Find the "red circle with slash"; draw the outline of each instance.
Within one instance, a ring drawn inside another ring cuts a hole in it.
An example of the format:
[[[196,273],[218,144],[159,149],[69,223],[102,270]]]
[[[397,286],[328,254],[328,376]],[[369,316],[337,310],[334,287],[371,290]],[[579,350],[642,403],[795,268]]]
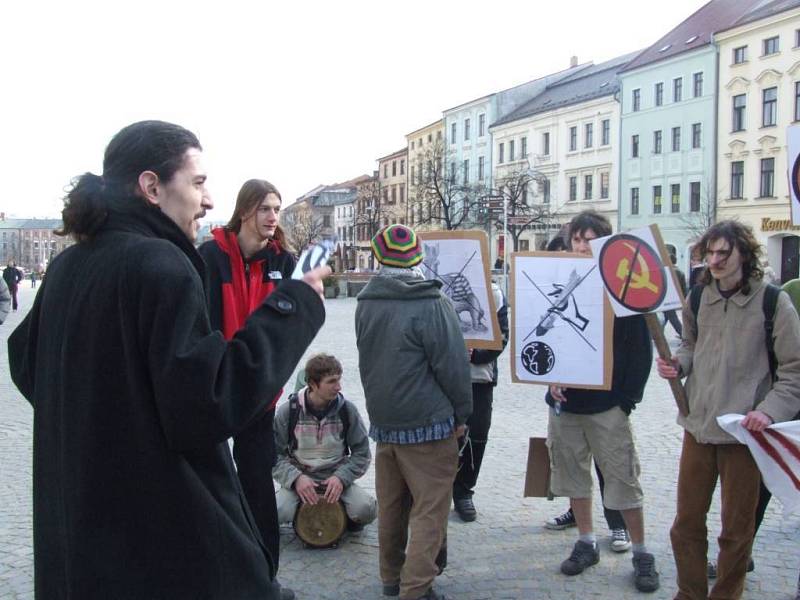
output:
[[[800,153],[795,159],[792,170],[791,185],[797,202],[800,202]]]
[[[658,253],[642,239],[628,234],[616,234],[602,248],[599,261],[601,277],[607,290],[614,299],[626,308],[632,311],[642,313],[654,312],[660,306],[666,294],[666,270]]]

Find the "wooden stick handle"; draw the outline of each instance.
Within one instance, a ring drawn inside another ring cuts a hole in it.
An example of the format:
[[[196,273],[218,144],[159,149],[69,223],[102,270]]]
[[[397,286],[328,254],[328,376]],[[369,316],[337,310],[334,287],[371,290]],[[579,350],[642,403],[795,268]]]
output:
[[[672,355],[656,313],[648,313],[644,315],[647,325],[655,344],[660,357],[665,360],[671,361]],[[685,391],[679,377],[668,379],[671,390],[679,411],[681,415],[685,417],[689,415],[688,403]]]

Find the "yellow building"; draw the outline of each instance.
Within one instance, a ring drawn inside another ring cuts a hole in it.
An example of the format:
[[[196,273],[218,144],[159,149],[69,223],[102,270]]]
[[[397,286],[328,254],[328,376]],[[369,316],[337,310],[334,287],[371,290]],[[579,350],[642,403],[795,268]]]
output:
[[[444,127],[444,120],[440,119],[406,135],[408,151],[407,186],[408,194],[408,224],[416,229],[424,230],[438,227],[438,224],[433,226],[429,223],[422,223],[425,207],[421,206],[416,197],[415,188],[421,183],[426,172],[430,172],[432,166],[426,164],[430,159],[432,155],[436,155],[435,144],[443,145]]]

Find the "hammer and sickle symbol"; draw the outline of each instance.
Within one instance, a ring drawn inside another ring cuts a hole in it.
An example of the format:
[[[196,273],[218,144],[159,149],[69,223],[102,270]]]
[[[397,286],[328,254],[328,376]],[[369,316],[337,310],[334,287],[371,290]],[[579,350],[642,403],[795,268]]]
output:
[[[633,272],[631,275],[630,289],[647,289],[652,292],[657,294],[659,290],[657,286],[650,281],[650,271],[646,262],[642,255],[638,254],[636,259],[640,269],[640,273]],[[620,279],[624,281],[626,280],[631,271],[630,262],[627,258],[623,258],[619,264],[615,275]],[[635,247],[627,242],[623,242],[624,245],[635,252]]]

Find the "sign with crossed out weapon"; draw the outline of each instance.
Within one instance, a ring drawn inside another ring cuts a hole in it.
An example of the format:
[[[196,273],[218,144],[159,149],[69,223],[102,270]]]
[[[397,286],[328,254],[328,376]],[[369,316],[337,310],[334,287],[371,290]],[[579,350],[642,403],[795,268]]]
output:
[[[556,384],[571,387],[610,389],[613,358],[611,350],[613,317],[597,267],[592,258],[572,253],[512,253],[511,271],[512,309],[512,381],[523,383]]]
[[[436,279],[442,283],[441,290],[452,303],[459,318],[466,345],[470,348],[502,350],[503,343],[497,318],[497,309],[489,272],[489,256],[487,235],[481,231],[431,231],[417,233],[424,250],[423,262],[420,266],[424,276],[428,279]]]

